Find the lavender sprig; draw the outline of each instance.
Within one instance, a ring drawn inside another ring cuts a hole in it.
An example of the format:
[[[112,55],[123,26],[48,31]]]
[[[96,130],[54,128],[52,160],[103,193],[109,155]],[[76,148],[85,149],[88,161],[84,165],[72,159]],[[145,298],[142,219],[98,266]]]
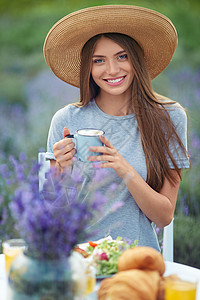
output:
[[[15,229],[23,239],[27,242],[29,255],[41,259],[54,259],[69,256],[75,245],[89,239],[94,233],[91,226],[96,223],[96,219],[100,218],[106,205],[111,199],[110,194],[114,195],[114,189],[118,188],[112,185],[108,190],[108,198],[101,190],[102,182],[107,181],[109,188],[111,179],[107,175],[107,171],[103,170],[95,170],[91,180],[88,181],[84,189],[83,184],[84,178],[78,170],[71,174],[69,170],[61,174],[57,174],[57,170],[51,168],[47,174],[47,178],[42,191],[39,191],[38,173],[41,166],[36,161],[32,161],[29,165],[25,156],[21,155],[19,161],[12,157],[9,159],[12,166],[12,172],[5,169],[7,176],[6,180],[9,180],[10,193],[10,200],[9,209],[15,222]],[[115,211],[111,209],[111,212]]]

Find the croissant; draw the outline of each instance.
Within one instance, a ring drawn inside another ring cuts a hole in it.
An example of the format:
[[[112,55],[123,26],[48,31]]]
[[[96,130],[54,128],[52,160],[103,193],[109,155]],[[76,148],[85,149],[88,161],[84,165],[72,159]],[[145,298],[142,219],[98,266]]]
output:
[[[164,277],[160,277],[160,280],[158,289],[157,298],[156,300],[165,300],[165,281]]]
[[[161,276],[164,274],[165,270],[165,265],[164,260],[161,254],[156,250],[150,247],[142,247],[139,246],[132,248],[125,251],[124,252],[119,258],[118,263],[118,269],[119,273],[121,271],[134,269],[149,270],[154,270],[158,271]]]
[[[98,292],[98,300],[106,300],[108,291],[112,284],[112,279],[114,278],[109,277],[111,278],[107,278],[102,281],[101,282]]]
[[[109,280],[105,279],[101,284],[98,293],[98,300],[133,300],[131,299],[138,300],[156,300],[157,296],[160,278],[159,273],[155,271],[129,270],[127,271],[119,272]]]

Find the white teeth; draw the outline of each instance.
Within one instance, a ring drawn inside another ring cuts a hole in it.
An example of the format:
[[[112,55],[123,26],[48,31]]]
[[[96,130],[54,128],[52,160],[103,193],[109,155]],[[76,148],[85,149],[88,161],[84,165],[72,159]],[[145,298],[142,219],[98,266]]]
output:
[[[119,78],[114,80],[107,80],[107,82],[114,83],[120,82],[120,81],[124,79],[124,77]]]

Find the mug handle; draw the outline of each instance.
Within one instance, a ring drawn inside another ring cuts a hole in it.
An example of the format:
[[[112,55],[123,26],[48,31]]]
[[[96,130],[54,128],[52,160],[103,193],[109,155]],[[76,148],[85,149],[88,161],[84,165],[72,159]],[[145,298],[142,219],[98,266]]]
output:
[[[65,138],[75,138],[74,134],[68,134],[70,135],[66,135]],[[77,157],[77,153],[76,152],[74,156]],[[75,144],[75,149],[76,147],[76,142]]]
[[[68,134],[70,135],[65,136],[65,138],[74,138],[74,135],[72,134]]]

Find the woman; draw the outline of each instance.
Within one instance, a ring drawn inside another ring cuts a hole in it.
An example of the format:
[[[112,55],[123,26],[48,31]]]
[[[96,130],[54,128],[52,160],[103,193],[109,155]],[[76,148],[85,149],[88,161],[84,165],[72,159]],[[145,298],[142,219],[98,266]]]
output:
[[[80,102],[73,105],[69,105],[58,111],[54,116],[52,120],[48,138],[47,152],[52,166],[56,166],[61,171],[70,166],[79,167],[81,162],[73,160],[76,152],[74,143],[71,138],[65,139],[66,136],[81,128],[97,128],[105,131],[105,136],[101,137],[104,147],[90,147],[90,152],[101,152],[103,155],[87,157],[89,162],[98,161],[99,168],[107,168],[115,177],[115,181],[118,185],[123,181],[125,186],[116,197],[116,201],[123,200],[125,204],[112,215],[106,215],[98,224],[99,237],[103,237],[109,231],[112,237],[122,236],[134,240],[138,240],[139,245],[145,245],[159,249],[158,243],[153,224],[163,227],[169,224],[173,218],[181,177],[181,169],[189,167],[186,136],[187,121],[185,112],[179,104],[169,100],[155,93],[152,88],[151,82],[169,63],[177,46],[177,37],[175,28],[169,19],[154,11],[139,7],[123,5],[109,5],[89,8],[75,12],[63,18],[52,28],[47,36],[44,47],[45,59],[55,74],[64,81],[80,88]],[[87,164],[87,173],[92,168],[92,164]]]

